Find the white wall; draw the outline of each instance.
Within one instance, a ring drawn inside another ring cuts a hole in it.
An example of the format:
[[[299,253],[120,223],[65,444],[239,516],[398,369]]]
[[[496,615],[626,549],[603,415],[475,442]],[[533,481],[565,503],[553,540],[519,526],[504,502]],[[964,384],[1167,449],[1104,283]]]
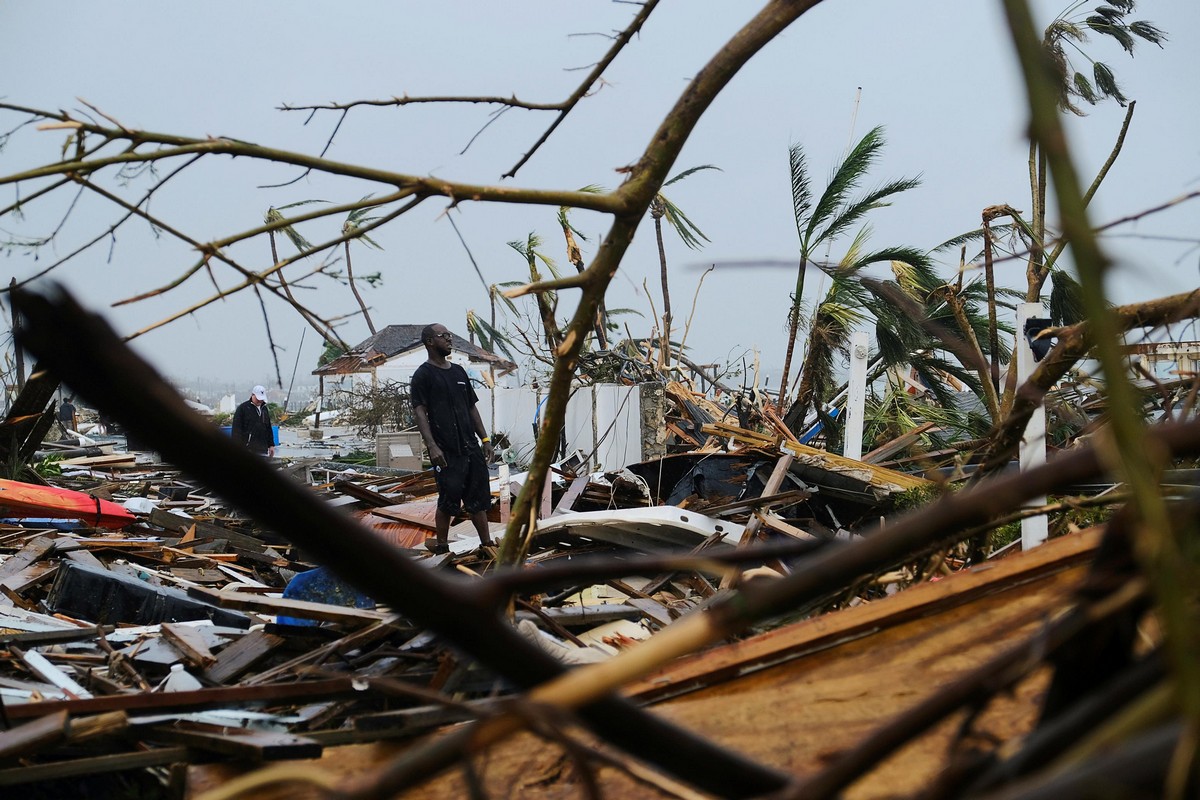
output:
[[[564,425],[568,456],[578,449],[602,470],[611,470],[641,461],[641,416],[639,388],[635,386],[613,385],[577,387],[569,400]],[[531,458],[534,446],[534,424],[545,401],[544,389],[536,393],[531,387],[508,388],[498,387],[495,391],[495,431],[506,433],[518,453],[520,462],[526,462]],[[485,392],[480,392],[479,410],[486,424],[489,420],[491,397]]]

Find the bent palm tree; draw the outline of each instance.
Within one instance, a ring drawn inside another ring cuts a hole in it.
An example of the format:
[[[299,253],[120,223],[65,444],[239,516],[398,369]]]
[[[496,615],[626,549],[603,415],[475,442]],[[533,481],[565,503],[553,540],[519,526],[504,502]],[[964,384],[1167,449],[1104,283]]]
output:
[[[873,252],[863,252],[870,230],[865,226],[856,236],[842,260],[832,271],[830,287],[815,310],[807,341],[804,360],[799,371],[799,383],[795,401],[787,416],[789,420],[802,424],[810,408],[820,408],[820,404],[832,394],[835,356],[847,348],[850,335],[855,326],[872,318],[878,322],[889,320],[886,325],[877,324],[877,340],[889,339],[887,346],[880,349],[889,355],[889,364],[908,361],[910,353],[928,345],[928,337],[922,333],[916,321],[894,313],[887,299],[877,295],[859,279],[864,268],[873,264],[892,263],[899,287],[923,305],[932,288],[941,282],[933,271],[930,258],[914,248],[896,247]]]
[[[823,193],[814,206],[810,181],[803,147],[798,144],[790,148],[789,157],[794,214],[800,241],[796,284],[789,313],[789,332],[778,401],[783,405],[789,384],[789,374],[802,314],[802,306],[806,272],[818,248],[837,239],[871,210],[889,205],[886,201],[889,197],[920,185],[919,179],[902,179],[890,182],[853,200],[850,196],[863,180],[885,143],[883,127],[879,126],[867,133],[836,168]]]

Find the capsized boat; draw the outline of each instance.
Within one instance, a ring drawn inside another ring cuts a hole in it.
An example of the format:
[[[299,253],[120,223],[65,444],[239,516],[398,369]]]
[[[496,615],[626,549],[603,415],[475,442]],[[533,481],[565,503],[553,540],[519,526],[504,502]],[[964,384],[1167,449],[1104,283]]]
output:
[[[136,520],[135,516],[121,505],[78,491],[0,479],[0,517],[13,518],[32,518],[79,519],[87,524],[102,528],[119,529]]]

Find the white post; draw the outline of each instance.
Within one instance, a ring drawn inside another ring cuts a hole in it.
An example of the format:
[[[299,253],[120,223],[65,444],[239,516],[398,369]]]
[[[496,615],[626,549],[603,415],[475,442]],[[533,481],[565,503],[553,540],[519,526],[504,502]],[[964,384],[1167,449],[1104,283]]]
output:
[[[1019,450],[1019,464],[1022,472],[1046,463],[1046,427],[1045,406],[1040,404],[1032,414],[1022,437]],[[1017,306],[1017,331],[1016,342],[1017,376],[1018,386],[1026,382],[1036,367],[1033,353],[1024,334],[1024,326],[1027,319],[1047,316],[1044,307],[1039,303],[1024,303]],[[1044,514],[1022,520],[1022,550],[1027,551],[1044,542],[1048,537],[1048,521]],[[1030,499],[1029,504],[1034,507],[1046,504],[1046,496]]]
[[[865,410],[866,380],[869,352],[868,335],[863,331],[856,331],[851,335],[850,352],[851,357],[846,406],[846,420],[844,430],[844,456],[857,460],[862,457],[862,439],[864,426]]]

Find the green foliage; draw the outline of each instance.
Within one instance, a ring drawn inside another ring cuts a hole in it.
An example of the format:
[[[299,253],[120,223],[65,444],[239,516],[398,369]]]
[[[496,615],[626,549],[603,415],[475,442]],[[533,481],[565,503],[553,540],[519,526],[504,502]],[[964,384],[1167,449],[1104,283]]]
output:
[[[699,249],[704,246],[700,241],[707,242],[711,241],[707,237],[689,217],[661,192],[655,197],[651,207],[651,215],[662,216],[669,223],[686,246],[692,249]],[[685,170],[668,179],[663,185],[663,189],[699,171],[706,170],[721,170],[713,165],[703,165]]]
[[[286,217],[280,211],[313,203],[323,203],[328,201],[318,200],[304,200],[277,207],[270,207],[264,217],[265,222],[271,224],[286,221]],[[282,229],[297,250],[302,253],[312,249],[312,244],[293,226],[289,224]]]
[[[1097,4],[1090,14],[1078,14],[1084,2],[1075,2],[1046,28],[1043,38],[1043,47],[1054,67],[1058,77],[1060,109],[1082,116],[1083,112],[1073,102],[1079,99],[1091,106],[1110,98],[1123,107],[1128,101],[1117,82],[1114,71],[1105,63],[1094,59],[1082,47],[1089,42],[1089,33],[1112,39],[1132,58],[1138,39],[1161,47],[1167,39],[1165,32],[1146,20],[1126,21],[1126,17],[1135,10],[1135,2],[1130,0]],[[1073,65],[1072,54],[1091,62],[1090,76]]]
[[[332,460],[338,463],[356,466],[377,466],[376,461],[376,455],[373,451],[359,450],[355,450],[343,455],[339,455]]]
[[[31,468],[34,473],[40,477],[45,478],[59,476],[63,473],[61,467],[62,455],[51,453],[34,463]]]
[[[336,359],[347,353],[347,348],[340,343],[327,340],[317,365],[319,367],[330,363]]]
[[[230,424],[233,415],[229,412],[217,412],[210,418],[216,426],[222,426]]]
[[[510,359],[515,361],[513,350],[514,344],[507,336],[470,310],[467,313],[467,324],[468,328],[478,340],[481,348],[491,353],[502,352]]]

